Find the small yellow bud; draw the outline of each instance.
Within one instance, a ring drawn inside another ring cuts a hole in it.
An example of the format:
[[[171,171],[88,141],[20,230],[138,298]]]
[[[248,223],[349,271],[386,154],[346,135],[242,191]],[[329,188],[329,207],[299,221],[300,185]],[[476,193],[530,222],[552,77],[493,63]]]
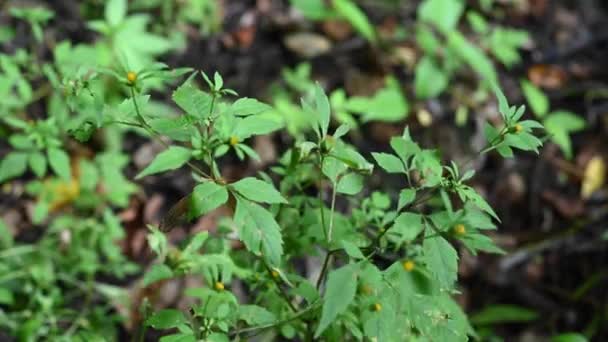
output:
[[[379,303],[374,303],[372,307],[372,310],[378,312],[382,310],[382,305]]]
[[[137,79],[137,74],[135,72],[131,71],[130,70],[127,74],[127,80],[129,84],[134,84]]]
[[[523,129],[523,128],[521,124],[516,124],[514,127],[515,133],[519,133],[524,130]]]
[[[231,136],[229,142],[231,146],[234,146],[238,144],[239,143],[239,139],[235,136]]]
[[[280,275],[278,271],[273,269],[271,272],[272,277],[274,278],[278,278]]]
[[[402,265],[405,271],[411,272],[415,267],[415,266],[414,262],[410,260],[406,260]]]
[[[466,234],[466,229],[464,225],[462,224],[456,224],[453,229],[455,234],[458,235],[462,235]]]
[[[216,282],[214,285],[215,290],[219,291],[223,291],[225,288],[224,284],[221,282]]]
[[[371,295],[373,293],[373,289],[369,285],[365,284],[361,286],[361,292],[366,295]]]

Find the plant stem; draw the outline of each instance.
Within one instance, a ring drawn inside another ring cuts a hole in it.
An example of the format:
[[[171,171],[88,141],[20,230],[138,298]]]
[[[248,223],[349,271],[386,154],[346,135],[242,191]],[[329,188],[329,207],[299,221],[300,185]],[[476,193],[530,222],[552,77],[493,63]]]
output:
[[[333,230],[334,216],[336,197],[337,189],[337,184],[335,183],[333,184],[332,185],[332,196],[330,210],[330,219],[328,233],[328,243],[331,243]]]
[[[92,299],[93,291],[93,275],[92,273],[87,276],[85,297],[84,304],[78,316],[74,319],[72,323],[66,331],[64,336],[68,337],[74,334],[80,322],[86,315],[89,311],[89,307]]]
[[[299,311],[295,312],[295,314],[288,318],[271,323],[256,326],[247,328],[240,329],[235,331],[229,335],[234,336],[244,333],[254,331],[263,330],[275,327],[297,319],[316,308],[319,303],[317,301],[312,303],[307,307]],[[252,335],[251,338],[256,335]]]
[[[297,308],[294,306],[289,297],[289,296],[285,290],[281,285],[281,284],[276,278],[272,276],[272,270],[269,265],[264,261],[266,260],[262,260],[263,263],[268,273],[275,284],[279,290],[281,296],[285,301],[293,312],[298,312]]]
[[[332,185],[332,196],[330,210],[330,219],[329,226],[327,234],[327,241],[330,245],[332,238],[334,217],[336,197],[337,191],[336,189],[338,184],[334,183]],[[329,267],[331,263],[332,251],[328,251],[325,257],[322,268],[316,283],[316,288],[319,289],[322,282]],[[322,209],[324,206],[322,203]],[[325,224],[322,225],[325,226]]]
[[[317,290],[319,289],[327,271],[329,266],[331,255],[332,257],[333,251],[328,251],[325,257],[321,271],[317,280],[316,285]]]

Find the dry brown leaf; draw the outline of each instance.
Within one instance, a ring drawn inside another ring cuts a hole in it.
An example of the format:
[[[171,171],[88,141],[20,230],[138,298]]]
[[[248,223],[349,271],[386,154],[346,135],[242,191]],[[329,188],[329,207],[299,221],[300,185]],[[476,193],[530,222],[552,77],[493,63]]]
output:
[[[533,66],[528,69],[528,77],[532,83],[538,86],[548,89],[556,89],[562,87],[566,83],[568,76],[566,72],[561,67],[554,65],[538,64]]]

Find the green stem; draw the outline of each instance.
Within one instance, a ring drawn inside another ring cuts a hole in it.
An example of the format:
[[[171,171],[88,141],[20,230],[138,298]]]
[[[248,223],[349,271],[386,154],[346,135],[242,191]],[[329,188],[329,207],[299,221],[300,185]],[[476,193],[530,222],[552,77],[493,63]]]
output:
[[[337,184],[335,183],[333,184],[332,185],[332,196],[330,210],[330,219],[328,233],[328,243],[331,243],[333,230],[334,216],[336,197],[337,189]]]
[[[323,262],[323,265],[321,271],[317,280],[316,285],[317,290],[319,289],[326,274],[331,260],[330,260],[334,251],[328,251]]]
[[[84,304],[78,316],[74,319],[72,323],[63,336],[70,337],[75,333],[78,326],[81,320],[86,316],[89,311],[89,307],[92,299],[93,293],[93,275],[92,273],[87,276],[86,284],[85,299]]]
[[[295,314],[285,319],[270,323],[242,329],[234,331],[229,335],[233,336],[240,335],[240,334],[254,331],[258,331],[276,327],[292,321],[297,319],[303,316],[314,309],[316,309],[319,302],[317,301],[312,303],[307,307],[299,311],[295,312]],[[252,335],[251,338],[256,335]]]
[[[283,287],[282,287],[280,282],[273,276],[272,275],[272,270],[269,265],[264,261],[266,260],[261,260],[264,265],[270,277],[275,284],[279,290],[281,296],[288,305],[290,309],[294,312],[298,312],[297,308],[294,306],[289,297],[289,296]]]

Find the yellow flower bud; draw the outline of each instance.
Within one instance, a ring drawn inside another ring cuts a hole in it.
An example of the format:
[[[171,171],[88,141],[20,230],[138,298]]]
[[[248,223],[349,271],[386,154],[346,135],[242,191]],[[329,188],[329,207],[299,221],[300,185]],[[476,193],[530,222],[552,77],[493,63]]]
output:
[[[462,224],[458,224],[454,226],[453,230],[456,235],[462,235],[466,234],[466,229],[464,225]]]
[[[373,289],[369,285],[365,284],[363,285],[362,285],[360,289],[363,294],[367,295],[371,295],[373,293]]]
[[[274,278],[278,278],[280,275],[278,271],[273,269],[271,272],[272,277]]]
[[[523,128],[521,124],[516,124],[514,127],[514,128],[515,133],[519,133],[524,130],[523,129]]]
[[[216,282],[214,285],[215,290],[219,291],[223,291],[225,288],[224,284],[221,282]]]
[[[234,146],[238,144],[239,143],[239,139],[235,136],[231,136],[229,142],[231,146]]]
[[[135,72],[131,71],[130,70],[127,74],[127,80],[129,84],[134,84],[137,79],[137,74]]]
[[[405,271],[411,272],[415,267],[415,266],[414,262],[410,260],[406,260],[402,265]]]
[[[379,303],[374,303],[372,307],[372,310],[378,312],[382,310],[382,305]]]

